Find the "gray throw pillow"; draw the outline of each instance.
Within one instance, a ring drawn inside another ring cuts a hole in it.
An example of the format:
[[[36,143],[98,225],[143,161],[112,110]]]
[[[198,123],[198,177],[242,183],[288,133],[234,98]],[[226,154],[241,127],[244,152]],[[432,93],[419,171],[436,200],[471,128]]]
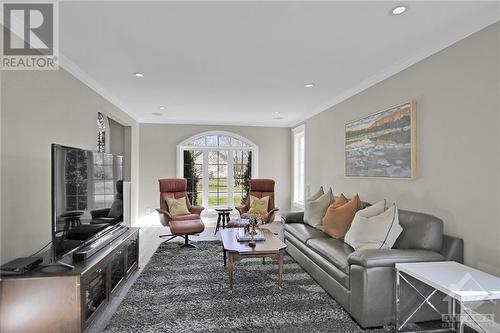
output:
[[[304,218],[304,222],[315,228],[322,230],[322,220],[329,206],[333,200],[333,193],[331,187],[328,192],[324,194],[317,195],[318,193],[310,198],[305,203]]]

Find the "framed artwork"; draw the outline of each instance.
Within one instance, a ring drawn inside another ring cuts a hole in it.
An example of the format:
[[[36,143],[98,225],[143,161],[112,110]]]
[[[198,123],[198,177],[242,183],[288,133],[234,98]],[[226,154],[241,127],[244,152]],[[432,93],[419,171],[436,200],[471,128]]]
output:
[[[350,177],[360,177],[402,179],[414,179],[416,175],[416,101],[406,103],[395,106],[383,111],[372,114],[358,120],[350,122],[345,125],[345,176]]]

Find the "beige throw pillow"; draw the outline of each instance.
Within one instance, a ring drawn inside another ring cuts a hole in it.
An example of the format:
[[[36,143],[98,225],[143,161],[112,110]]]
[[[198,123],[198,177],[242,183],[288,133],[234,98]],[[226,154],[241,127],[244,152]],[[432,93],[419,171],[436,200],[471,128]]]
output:
[[[269,196],[266,196],[260,199],[256,197],[251,195],[250,198],[250,208],[248,212],[250,214],[256,214],[263,215],[267,214],[268,210]]]
[[[186,199],[185,197],[177,198],[178,199],[166,197],[166,200],[169,211],[172,216],[177,216],[186,215],[190,214],[190,213],[187,207]]]
[[[348,244],[356,250],[371,249],[383,249],[381,248],[391,249],[399,236],[403,230],[399,223],[397,206],[393,205],[388,209],[380,214],[367,217],[364,216],[372,215],[363,210],[359,211],[355,216],[351,226],[345,237],[344,242]],[[374,205],[368,208],[372,208]]]
[[[317,229],[322,230],[322,219],[326,212],[326,211],[333,200],[333,193],[331,187],[328,192],[324,194],[317,194],[323,191],[321,187],[319,192],[305,202],[304,219],[303,217],[304,222]]]

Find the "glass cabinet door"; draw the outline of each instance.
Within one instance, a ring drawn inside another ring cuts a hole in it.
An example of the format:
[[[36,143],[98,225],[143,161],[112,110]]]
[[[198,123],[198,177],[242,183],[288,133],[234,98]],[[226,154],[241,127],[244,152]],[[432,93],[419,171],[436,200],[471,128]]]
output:
[[[117,252],[113,257],[110,263],[110,283],[111,291],[114,291],[115,287],[121,282],[125,275],[125,259],[124,250],[122,249]]]
[[[90,274],[89,278],[84,282],[84,289],[83,289],[85,300],[85,307],[84,312],[85,320],[88,320],[106,300],[107,296],[107,270],[104,268],[100,268]]]
[[[138,262],[138,243],[136,239],[132,239],[134,240],[130,240],[127,246],[126,250],[127,262],[127,266],[126,268],[127,272],[131,270]]]

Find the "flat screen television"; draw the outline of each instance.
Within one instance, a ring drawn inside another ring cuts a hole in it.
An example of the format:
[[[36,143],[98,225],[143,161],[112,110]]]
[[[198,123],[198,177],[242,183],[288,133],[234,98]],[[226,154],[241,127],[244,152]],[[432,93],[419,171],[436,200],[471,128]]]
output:
[[[122,178],[123,170],[123,157],[118,155],[93,151],[53,144],[52,149],[52,232],[53,256],[57,260],[112,230],[123,222],[123,182]]]

